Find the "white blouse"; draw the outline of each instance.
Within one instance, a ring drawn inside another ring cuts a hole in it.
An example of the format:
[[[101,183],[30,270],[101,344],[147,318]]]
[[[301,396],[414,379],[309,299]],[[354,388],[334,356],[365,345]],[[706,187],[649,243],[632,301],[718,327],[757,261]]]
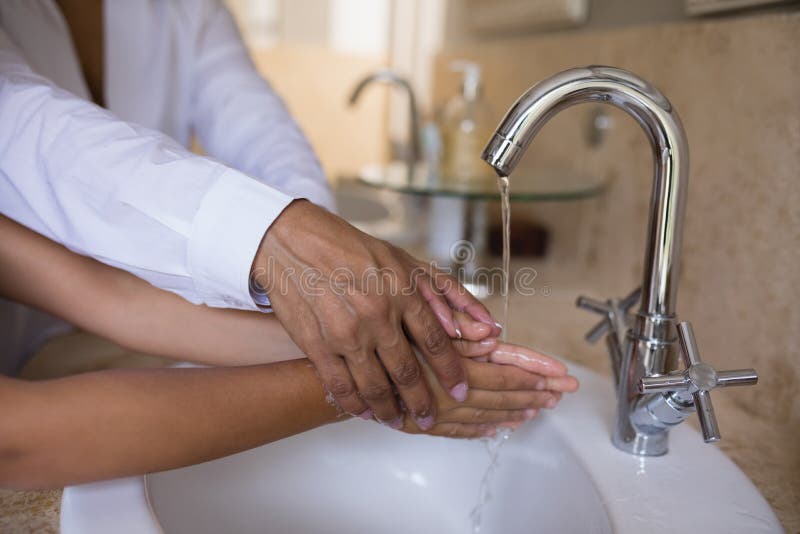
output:
[[[248,284],[250,266],[265,231],[293,198],[304,197],[331,209],[331,191],[309,144],[279,98],[255,70],[232,19],[220,0],[105,0],[104,91],[107,110],[92,104],[66,22],[53,0],[1,0],[0,5],[0,213],[78,252],[131,272],[156,286],[175,292],[190,301],[214,306],[256,309]],[[193,133],[212,158],[197,156],[186,149]]]

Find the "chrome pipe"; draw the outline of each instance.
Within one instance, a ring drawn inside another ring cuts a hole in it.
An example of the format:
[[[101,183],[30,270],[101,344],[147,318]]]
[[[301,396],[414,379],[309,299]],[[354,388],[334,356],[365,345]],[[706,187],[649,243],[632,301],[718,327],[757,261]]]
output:
[[[354,88],[349,99],[349,105],[354,107],[365,88],[375,82],[379,82],[399,87],[408,94],[409,116],[409,140],[405,156],[409,169],[409,175],[413,174],[413,168],[415,163],[421,160],[422,156],[420,136],[420,127],[419,110],[415,93],[409,81],[390,69],[378,69],[361,79]]]

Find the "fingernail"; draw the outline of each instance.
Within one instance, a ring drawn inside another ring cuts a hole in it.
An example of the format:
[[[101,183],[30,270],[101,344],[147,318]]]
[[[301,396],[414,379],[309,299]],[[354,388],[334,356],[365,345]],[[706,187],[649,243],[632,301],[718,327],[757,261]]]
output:
[[[402,429],[403,425],[403,417],[401,416],[392,421],[388,422],[388,426],[396,430]]]
[[[458,402],[462,402],[466,400],[467,396],[468,387],[466,382],[461,382],[452,388],[450,391],[451,396]]]
[[[494,322],[494,326],[495,326],[501,330],[504,328],[503,325],[498,322]]]
[[[426,431],[431,429],[434,425],[434,418],[433,415],[422,418],[415,418],[415,421],[421,430]]]
[[[458,324],[454,318],[452,321],[458,339],[462,339],[463,336]]]
[[[546,407],[551,409],[555,407],[556,406],[558,402],[556,398],[552,397],[546,402]]]
[[[364,420],[368,420],[372,419],[373,415],[373,413],[372,409],[367,409],[361,413],[356,416]]]
[[[479,312],[477,317],[473,315],[472,318],[478,321],[486,324],[490,326],[493,324],[494,320],[491,315],[487,312]]]
[[[497,339],[495,338],[487,338],[485,339],[480,341],[479,344],[482,347],[488,347],[493,346],[497,343]]]
[[[535,389],[539,391],[544,390],[546,386],[546,380],[539,380],[535,385]]]
[[[535,409],[526,409],[524,413],[525,419],[529,420],[535,418],[538,413],[539,412]]]

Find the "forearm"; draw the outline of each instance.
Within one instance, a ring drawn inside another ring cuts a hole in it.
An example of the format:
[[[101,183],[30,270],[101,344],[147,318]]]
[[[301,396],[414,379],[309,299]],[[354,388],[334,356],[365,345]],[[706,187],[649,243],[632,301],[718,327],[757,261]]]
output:
[[[211,365],[251,365],[304,357],[275,318],[261,313],[211,308],[192,304],[173,294],[159,289],[130,274],[76,254],[38,234],[0,215],[0,291],[0,295],[58,316],[88,331],[110,339],[130,349],[176,359]]]
[[[120,296],[107,295],[107,308],[110,313],[102,318],[96,313],[90,322],[76,316],[86,329],[109,338],[130,349],[184,361],[217,366],[256,365],[305,357],[274,316],[256,312],[215,308],[191,304],[176,296],[153,287],[119,270],[114,275],[130,278],[125,285],[130,287],[119,288]],[[121,302],[125,303],[123,309],[118,309]]]
[[[337,419],[337,411],[325,401],[325,393],[307,359],[246,368],[129,370],[99,372],[50,381],[31,383],[0,378],[0,405],[15,407],[0,414],[0,486],[19,488],[59,487],[64,485],[176,468],[228,455],[314,428]]]

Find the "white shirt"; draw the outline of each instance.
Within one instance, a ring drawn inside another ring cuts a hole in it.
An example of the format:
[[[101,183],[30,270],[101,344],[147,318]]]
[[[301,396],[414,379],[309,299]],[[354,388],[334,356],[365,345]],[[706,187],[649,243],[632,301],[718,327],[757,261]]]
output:
[[[254,69],[230,15],[219,0],[106,0],[104,7],[104,96],[108,110],[92,105],[67,25],[54,0],[1,0],[0,5],[0,212],[77,252],[131,272],[157,286],[175,292],[190,301],[212,306],[257,309],[248,285],[251,264],[264,233],[293,198],[303,197],[331,209],[331,192],[311,147],[278,97]],[[213,159],[194,155],[186,149],[193,133]],[[0,344],[12,334],[0,331]]]
[[[294,197],[305,197],[330,209],[331,193],[314,153],[281,101],[253,67],[231,17],[219,0],[105,0],[105,98],[108,111],[92,104],[65,21],[53,0],[3,0],[0,4],[0,212],[75,251],[133,273],[159,287],[178,293],[189,301],[215,306],[256,309],[247,284],[251,265],[264,232]],[[193,132],[213,159],[193,155],[186,147]]]

